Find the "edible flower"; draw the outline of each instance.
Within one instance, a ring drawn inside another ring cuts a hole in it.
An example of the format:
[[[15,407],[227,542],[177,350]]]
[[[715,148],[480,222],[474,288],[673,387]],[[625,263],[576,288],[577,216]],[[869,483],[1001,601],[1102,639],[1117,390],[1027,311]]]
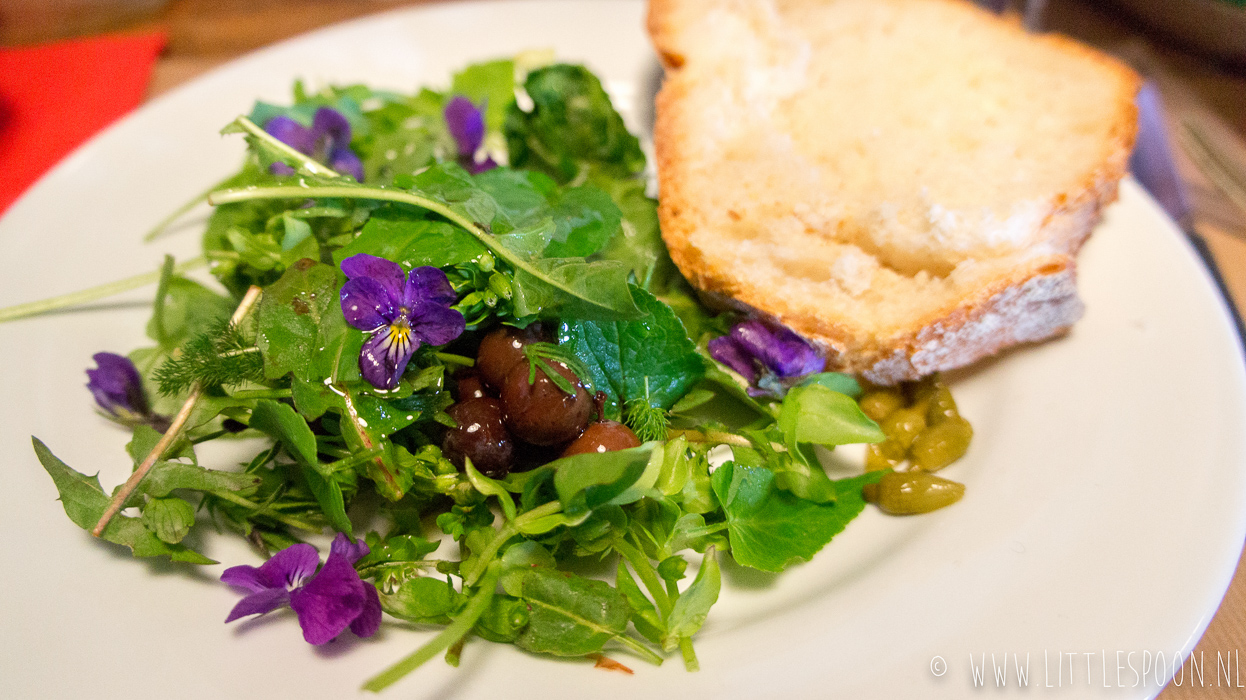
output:
[[[790,380],[823,371],[826,361],[812,345],[791,330],[781,326],[768,326],[756,320],[748,320],[734,326],[728,334],[711,340],[708,346],[711,356],[716,360],[730,367],[756,387],[748,389],[751,396],[771,394],[781,396]]]
[[[417,267],[407,276],[397,263],[367,254],[359,254],[343,260],[341,268],[349,279],[343,286],[340,295],[342,310],[348,325],[371,334],[362,347],[360,359],[362,377],[379,389],[395,389],[414,351],[423,343],[443,345],[456,339],[465,330],[465,320],[461,313],[451,308],[457,297],[444,272],[434,267]]]
[[[350,149],[351,127],[346,118],[337,110],[322,106],[315,114],[310,128],[304,126],[290,117],[282,115],[270,119],[265,125],[265,131],[288,146],[325,164],[337,172],[347,174],[362,182],[364,177],[362,163],[356,154]],[[283,163],[273,163],[269,171],[279,175],[291,175],[295,170]]]
[[[162,433],[169,428],[169,418],[152,412],[138,369],[127,357],[112,353],[102,352],[94,355],[92,359],[96,362],[98,368],[85,370],[89,380],[87,385],[100,409],[113,419],[127,426],[148,425]]]
[[[296,613],[305,640],[312,645],[326,644],[348,628],[359,637],[371,637],[379,628],[382,610],[376,588],[361,579],[354,567],[355,561],[369,553],[369,547],[362,542],[353,542],[345,534],[339,533],[331,545],[329,556],[317,572],[320,561],[315,548],[305,543],[296,544],[280,551],[259,567],[244,565],[229,568],[221,575],[221,582],[251,591],[230,612],[225,623],[250,615],[261,615],[287,605]]]
[[[460,164],[473,175],[495,168],[497,164],[486,154],[483,160],[478,161],[476,155],[485,137],[485,128],[483,110],[471,102],[467,97],[455,96],[445,106],[443,114],[449,130],[457,145]]]

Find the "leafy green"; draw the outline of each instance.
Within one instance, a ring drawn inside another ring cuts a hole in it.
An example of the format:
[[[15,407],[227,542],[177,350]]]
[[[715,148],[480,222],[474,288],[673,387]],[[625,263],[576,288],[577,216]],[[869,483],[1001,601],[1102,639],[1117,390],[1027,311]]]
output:
[[[324,367],[316,367],[318,359],[323,356],[333,356],[341,346],[346,330],[338,299],[339,273],[333,267],[306,259],[290,267],[280,279],[266,288],[257,308],[258,345],[264,361],[264,375],[273,380],[292,372],[301,379],[312,381],[325,378],[316,369],[323,371]]]
[[[349,535],[353,533],[352,525],[347,517],[341,487],[331,474],[325,474],[317,456],[316,440],[305,420],[290,406],[265,399],[258,402],[252,413],[251,427],[268,434],[278,440],[299,465],[307,485],[318,501],[325,515],[334,528]]]
[[[679,644],[681,638],[689,638],[701,628],[713,604],[717,601],[721,587],[721,575],[714,549],[710,548],[706,551],[694,582],[674,601],[668,624],[668,630],[662,641],[662,645],[665,651],[673,651]]]
[[[837,496],[835,504],[819,504],[799,498],[774,486],[775,475],[770,470],[727,462],[712,474],[713,490],[722,504],[727,523],[732,555],[738,563],[765,571],[778,572],[797,562],[807,561],[845,527],[864,507],[865,502],[861,494],[862,487],[881,478],[883,472],[870,472],[858,477],[835,481]]]
[[[545,568],[533,568],[523,576],[521,598],[529,608],[528,625],[514,642],[525,650],[562,656],[578,656],[599,651],[608,640],[624,633],[630,614],[626,596],[603,582]]]
[[[56,485],[67,516],[78,526],[89,531],[93,529],[108,507],[110,499],[103,491],[96,476],[88,477],[74,470],[53,455],[51,451],[37,438],[32,438],[34,449],[39,460]],[[172,544],[162,540],[137,518],[121,515],[113,517],[100,536],[104,540],[129,547],[136,557],[169,556],[171,560],[195,564],[212,564],[216,562],[180,544]]]
[[[595,386],[608,394],[607,416],[616,419],[621,415],[621,403],[639,398],[654,407],[669,408],[703,376],[704,364],[683,326],[670,308],[645,291],[633,287],[632,294],[637,306],[647,315],[638,320],[605,322],[586,320],[564,320],[559,329],[559,345],[566,345],[587,364]]]
[[[554,485],[565,511],[573,514],[591,510],[621,495],[637,481],[645,471],[649,461],[652,445],[600,453],[585,453],[559,459],[549,465],[554,471]]]
[[[645,159],[636,137],[629,132],[597,78],[583,66],[553,65],[530,72],[523,87],[534,104],[529,112],[513,105],[508,112],[504,126],[512,167],[541,170],[560,182],[568,182],[590,168],[618,177],[636,176],[644,169]]]

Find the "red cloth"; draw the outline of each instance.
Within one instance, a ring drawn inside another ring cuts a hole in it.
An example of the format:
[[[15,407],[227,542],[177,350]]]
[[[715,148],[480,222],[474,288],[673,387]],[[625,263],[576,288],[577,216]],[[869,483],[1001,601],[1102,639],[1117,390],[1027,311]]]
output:
[[[168,41],[165,32],[102,36],[20,48],[0,48],[0,213],[43,174],[85,140],[142,103],[155,59]]]

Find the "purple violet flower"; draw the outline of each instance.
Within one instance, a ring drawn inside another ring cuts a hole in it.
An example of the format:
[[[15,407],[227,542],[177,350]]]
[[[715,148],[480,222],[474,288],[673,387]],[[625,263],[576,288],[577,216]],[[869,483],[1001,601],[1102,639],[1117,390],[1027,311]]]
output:
[[[495,168],[497,164],[487,154],[483,161],[477,161],[476,155],[484,139],[485,131],[483,108],[478,108],[468,98],[461,96],[454,96],[445,107],[443,114],[449,130],[458,147],[460,164],[473,175]]]
[[[148,425],[162,433],[169,428],[169,418],[152,412],[139,372],[133,363],[126,357],[114,353],[100,352],[92,357],[98,368],[85,370],[88,377],[87,387],[91,392],[99,408],[115,420],[127,426]]]
[[[325,164],[337,172],[348,174],[362,183],[364,177],[362,163],[356,154],[350,149],[351,127],[346,118],[337,110],[322,106],[315,114],[310,128],[304,126],[288,116],[278,116],[271,119],[265,124],[265,131],[288,146]],[[291,175],[295,170],[283,163],[274,163],[269,170],[276,175]]]
[[[340,295],[342,310],[348,325],[371,334],[362,347],[359,364],[363,378],[379,389],[394,389],[415,351],[423,343],[443,345],[456,339],[465,330],[465,318],[450,306],[456,301],[456,295],[445,274],[435,267],[417,267],[407,276],[397,263],[367,254],[359,254],[343,260],[341,268],[349,279],[343,286]]]
[[[812,345],[791,330],[781,326],[772,327],[755,320],[748,320],[734,326],[729,334],[710,340],[708,348],[714,359],[730,367],[762,390],[750,389],[749,393],[755,395],[774,393],[777,387],[786,383],[781,380],[789,380],[824,371],[825,360]]]
[[[251,591],[231,611],[225,623],[250,615],[261,615],[287,605],[296,613],[305,640],[312,645],[326,644],[349,627],[358,637],[370,637],[379,629],[382,612],[378,593],[375,587],[363,581],[354,568],[354,562],[371,551],[365,543],[353,541],[340,532],[332,543],[329,556],[317,572],[320,557],[311,545],[303,543],[293,545],[279,552],[259,567],[244,565],[229,568],[221,576],[222,582]]]

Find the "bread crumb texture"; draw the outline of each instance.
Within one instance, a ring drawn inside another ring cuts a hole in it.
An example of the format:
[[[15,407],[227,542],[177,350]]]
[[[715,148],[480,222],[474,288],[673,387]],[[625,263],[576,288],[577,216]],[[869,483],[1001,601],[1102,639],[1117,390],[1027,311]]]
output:
[[[658,99],[655,133],[664,238],[683,274],[711,297],[787,325],[824,348],[830,365],[887,384],[961,366],[1013,344],[1044,339],[1065,331],[1082,313],[1075,286],[1075,256],[1124,174],[1135,133],[1137,76],[1119,62],[1057,35],[1027,35],[1018,25],[958,0],[651,0],[650,33],[669,71]]]

